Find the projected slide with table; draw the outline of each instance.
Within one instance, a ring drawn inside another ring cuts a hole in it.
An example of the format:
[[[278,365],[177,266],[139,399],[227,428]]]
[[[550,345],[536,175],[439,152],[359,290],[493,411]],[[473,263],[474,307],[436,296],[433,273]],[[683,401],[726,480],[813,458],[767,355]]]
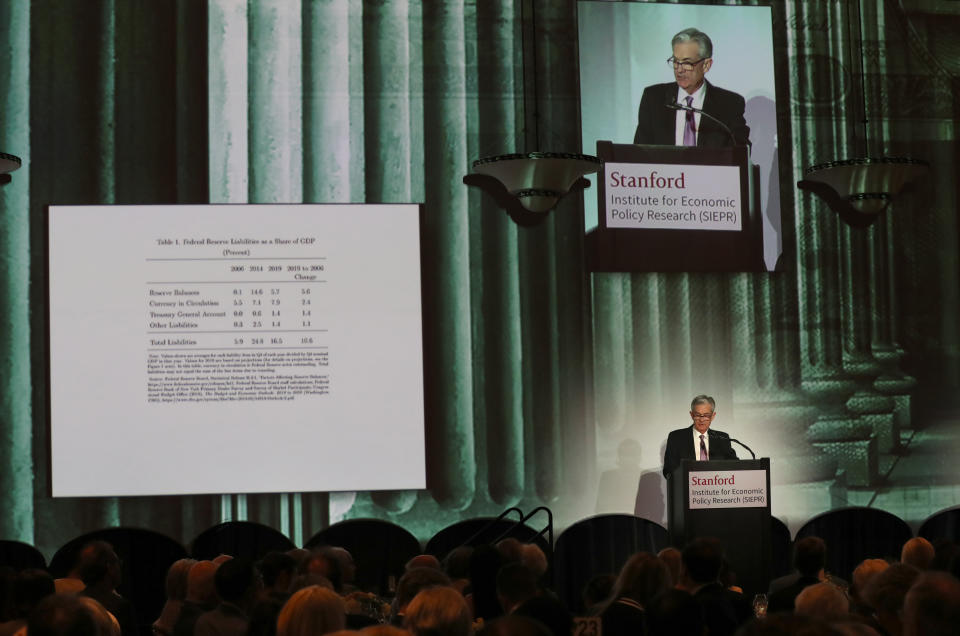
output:
[[[424,487],[423,388],[418,205],[199,205],[195,206],[51,206],[49,210],[50,405],[53,495],[66,496],[361,490]]]

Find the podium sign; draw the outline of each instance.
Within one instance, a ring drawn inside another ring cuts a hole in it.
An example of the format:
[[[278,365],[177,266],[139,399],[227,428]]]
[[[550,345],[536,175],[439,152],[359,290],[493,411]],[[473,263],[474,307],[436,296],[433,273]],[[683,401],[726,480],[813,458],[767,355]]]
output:
[[[731,471],[689,471],[688,476],[690,482],[688,488],[689,495],[688,508],[693,509],[710,509],[755,507],[764,508],[768,507],[767,470],[733,470]]]
[[[588,267],[592,271],[727,272],[766,271],[763,255],[762,219],[760,215],[759,168],[751,164],[747,146],[713,148],[620,144],[598,140],[596,153],[605,165],[602,174],[597,180],[598,226],[586,234],[585,242]]]
[[[604,163],[606,228],[688,230],[741,231],[744,211],[740,185],[740,169],[736,166],[714,166],[668,163]]]
[[[668,481],[668,529],[672,544],[680,549],[695,537],[715,537],[723,543],[729,561],[738,573],[738,583],[751,598],[754,593],[766,591],[769,582],[771,545],[769,458],[755,460],[722,460],[700,461],[684,459],[672,473]]]

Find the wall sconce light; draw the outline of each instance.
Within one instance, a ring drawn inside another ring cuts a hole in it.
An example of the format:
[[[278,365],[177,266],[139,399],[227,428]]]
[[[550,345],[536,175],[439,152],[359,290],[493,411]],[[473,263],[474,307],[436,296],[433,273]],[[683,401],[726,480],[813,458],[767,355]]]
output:
[[[929,169],[929,162],[913,158],[892,156],[868,156],[864,157],[832,161],[811,166],[805,170],[803,180],[796,183],[799,188],[817,195],[850,227],[865,228],[876,222],[894,198],[911,188]],[[862,10],[859,0],[856,5],[859,37],[861,106],[865,154],[869,155],[870,148],[866,98],[867,93],[864,66]],[[849,41],[853,43],[853,34],[849,33]],[[848,4],[848,13],[852,10]]]
[[[521,153],[488,157],[472,162],[474,172],[463,177],[463,184],[479,187],[492,196],[498,205],[519,225],[527,227],[539,224],[565,195],[582,190],[591,184],[583,175],[597,172],[602,164],[601,160],[594,156],[579,154],[544,152]]]
[[[813,165],[805,170],[805,179],[798,182],[797,186],[818,196],[851,227],[865,228],[874,223],[893,199],[903,192],[909,191],[921,177],[925,175],[929,167],[929,162],[905,157],[883,157],[858,158]]]
[[[9,173],[14,171],[21,167],[21,159],[16,156],[0,152],[0,186],[8,184],[13,180]]]

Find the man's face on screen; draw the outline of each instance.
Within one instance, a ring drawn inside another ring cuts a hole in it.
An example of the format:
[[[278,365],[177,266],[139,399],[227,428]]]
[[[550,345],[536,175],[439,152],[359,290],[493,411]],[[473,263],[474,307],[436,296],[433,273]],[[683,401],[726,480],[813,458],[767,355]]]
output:
[[[712,58],[701,58],[699,52],[699,44],[692,41],[679,43],[673,46],[673,56],[676,61],[673,66],[675,78],[679,86],[689,93],[695,92],[702,84],[706,73],[712,64]],[[692,69],[687,67],[692,64]]]
[[[710,426],[715,415],[715,413],[709,404],[697,404],[690,413],[694,427],[699,433],[706,433]]]

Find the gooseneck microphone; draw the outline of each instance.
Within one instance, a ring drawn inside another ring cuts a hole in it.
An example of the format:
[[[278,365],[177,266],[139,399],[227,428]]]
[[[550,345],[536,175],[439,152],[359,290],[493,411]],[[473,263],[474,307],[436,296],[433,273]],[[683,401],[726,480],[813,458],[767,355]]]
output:
[[[727,434],[720,431],[708,430],[708,436],[726,439],[741,446],[748,451],[751,455],[752,459],[756,459],[755,453],[746,445],[738,440],[731,437]]]
[[[666,103],[665,107],[672,110],[681,110],[694,113],[697,113],[715,122],[724,129],[724,130],[729,136],[735,146],[738,145],[737,140],[733,132],[723,121],[701,109],[683,104],[677,102],[675,95],[671,101]]]

